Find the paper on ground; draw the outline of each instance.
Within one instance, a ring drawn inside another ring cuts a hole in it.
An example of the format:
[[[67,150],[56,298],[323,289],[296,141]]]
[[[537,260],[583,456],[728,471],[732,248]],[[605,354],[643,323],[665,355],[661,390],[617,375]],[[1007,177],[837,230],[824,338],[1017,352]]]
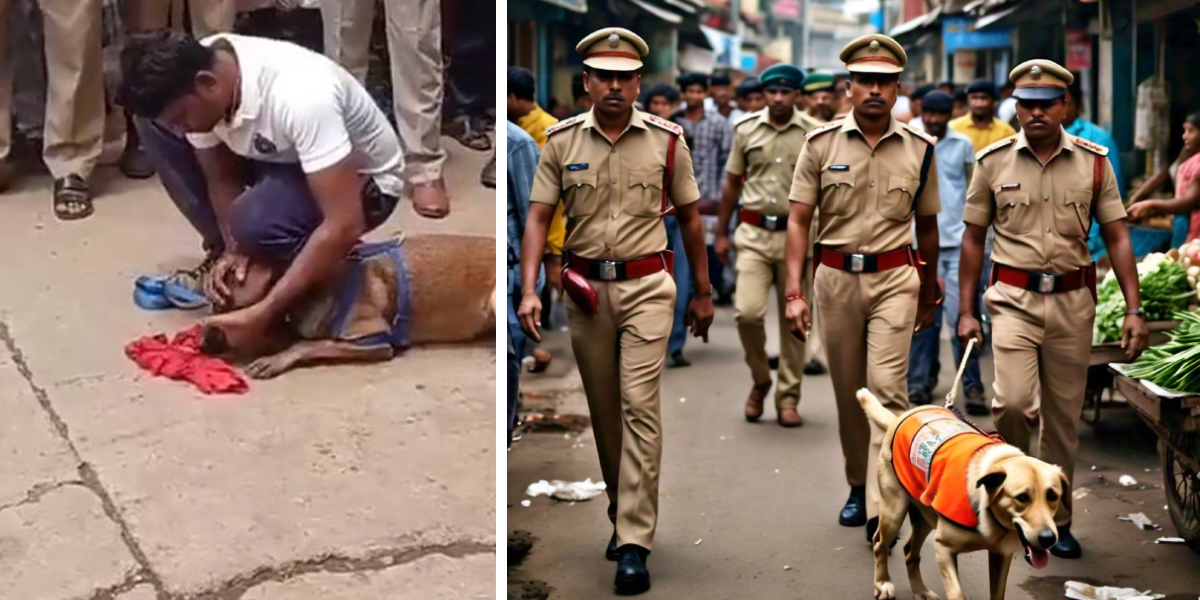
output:
[[[606,488],[604,481],[593,483],[590,478],[580,482],[566,482],[559,480],[550,481],[542,480],[530,485],[525,492],[528,496],[535,497],[542,495],[549,496],[557,500],[570,501],[587,501],[603,493]]]
[[[1122,475],[1119,479],[1120,485],[1128,487],[1129,486],[1137,485],[1137,481],[1132,476],[1126,475]]]
[[[1133,522],[1138,528],[1145,530],[1155,529],[1155,525],[1149,520],[1147,516],[1140,512],[1138,513],[1132,513],[1126,516],[1118,517],[1120,520]]]
[[[1160,600],[1166,597],[1162,594],[1151,594],[1149,590],[1143,592],[1130,588],[1118,588],[1105,586],[1099,587],[1073,581],[1068,581],[1064,585],[1067,598],[1078,600]]]

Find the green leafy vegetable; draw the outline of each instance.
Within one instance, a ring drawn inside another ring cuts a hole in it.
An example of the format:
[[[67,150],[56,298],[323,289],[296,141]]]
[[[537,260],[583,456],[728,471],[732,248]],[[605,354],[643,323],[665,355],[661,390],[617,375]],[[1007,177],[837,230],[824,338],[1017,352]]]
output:
[[[1189,393],[1200,393],[1200,315],[1192,312],[1176,312],[1173,317],[1181,321],[1181,325],[1168,333],[1169,341],[1163,344],[1149,348],[1142,355],[1126,372],[1130,377],[1150,381],[1167,389]]]
[[[1153,254],[1146,257],[1138,266],[1140,295],[1146,321],[1168,321],[1174,312],[1185,310],[1190,300],[1197,297],[1195,289],[1188,283],[1186,270],[1177,262],[1163,254]],[[1094,326],[1093,343],[1097,344],[1120,340],[1125,313],[1127,306],[1114,273],[1110,272],[1098,287],[1096,316]]]

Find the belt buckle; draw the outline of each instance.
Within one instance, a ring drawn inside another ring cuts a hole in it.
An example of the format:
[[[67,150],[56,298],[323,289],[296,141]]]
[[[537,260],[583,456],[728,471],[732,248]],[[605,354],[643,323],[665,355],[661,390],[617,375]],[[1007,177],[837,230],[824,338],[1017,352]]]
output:
[[[1053,292],[1055,285],[1055,275],[1040,274],[1039,276],[1038,287],[1038,291],[1045,294]]]
[[[863,272],[865,264],[865,258],[863,254],[850,254],[850,272],[855,273],[859,273]]]
[[[774,215],[763,216],[763,227],[769,230],[773,231],[777,229],[779,217]]]
[[[617,279],[617,263],[612,261],[600,261],[600,280],[605,281],[613,281]]]

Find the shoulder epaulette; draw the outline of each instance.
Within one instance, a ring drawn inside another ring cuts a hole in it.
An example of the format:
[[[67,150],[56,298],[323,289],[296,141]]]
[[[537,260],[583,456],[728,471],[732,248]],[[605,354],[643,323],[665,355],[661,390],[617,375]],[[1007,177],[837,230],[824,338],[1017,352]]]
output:
[[[678,136],[682,136],[684,132],[682,127],[678,124],[661,118],[655,115],[646,113],[642,117],[649,122]]]
[[[1088,150],[1101,156],[1107,156],[1109,149],[1105,147],[1085,139],[1073,135],[1073,141],[1076,145]]]
[[[549,136],[559,131],[582,122],[584,115],[581,114],[559,122],[546,128],[545,131],[546,135]]]
[[[757,118],[762,115],[762,114],[765,109],[761,109],[760,111],[756,111],[745,114],[737,119],[734,123],[735,128],[739,126],[744,123]]]
[[[901,123],[902,126],[909,132],[919,137],[927,142],[931,145],[936,145],[938,140],[939,139],[921,130],[915,128],[906,123]]]
[[[808,131],[805,135],[805,140],[808,141],[819,135],[835,129],[839,128],[843,125],[840,120],[835,120]]]
[[[1006,146],[1014,142],[1016,138],[1015,134],[1014,136],[1010,136],[994,143],[988,146],[976,153],[976,161],[978,161],[988,154],[998,149]]]

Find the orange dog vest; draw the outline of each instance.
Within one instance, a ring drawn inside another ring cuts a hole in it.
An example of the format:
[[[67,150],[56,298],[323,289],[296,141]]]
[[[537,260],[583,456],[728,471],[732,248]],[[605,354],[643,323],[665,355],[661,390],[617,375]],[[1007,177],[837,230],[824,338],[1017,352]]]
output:
[[[907,416],[897,428],[892,447],[892,466],[905,490],[924,505],[930,506],[941,516],[963,527],[972,529],[978,526],[978,519],[971,506],[970,499],[971,486],[967,479],[969,461],[974,454],[984,447],[999,442],[983,434],[945,408],[918,411]]]

